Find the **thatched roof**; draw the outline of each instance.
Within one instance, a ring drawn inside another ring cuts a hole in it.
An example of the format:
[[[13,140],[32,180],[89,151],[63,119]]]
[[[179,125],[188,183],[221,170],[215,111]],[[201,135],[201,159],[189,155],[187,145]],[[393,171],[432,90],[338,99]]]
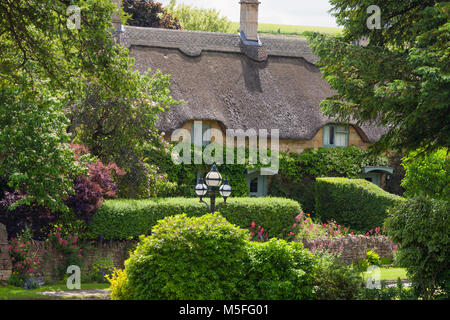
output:
[[[174,107],[166,113],[160,115],[159,129],[169,133],[191,120],[217,120],[227,129],[280,129],[280,139],[311,140],[324,125],[334,121],[322,115],[319,105],[321,101],[334,93],[321,77],[319,69],[313,63],[318,60],[311,52],[306,41],[273,37],[261,37],[262,47],[249,47],[242,45],[240,35],[133,27],[126,27],[120,41],[130,48],[130,55],[135,58],[137,69],[144,73],[147,69],[160,69],[163,73],[172,74],[172,94],[174,98],[186,100],[186,104]],[[386,130],[376,127],[357,128],[364,141],[372,142],[377,141]]]

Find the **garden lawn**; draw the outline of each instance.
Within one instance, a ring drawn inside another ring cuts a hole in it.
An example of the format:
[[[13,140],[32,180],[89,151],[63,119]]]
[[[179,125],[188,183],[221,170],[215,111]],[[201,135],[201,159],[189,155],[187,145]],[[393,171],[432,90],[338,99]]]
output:
[[[62,284],[46,285],[36,289],[32,289],[28,290],[20,287],[6,286],[0,286],[0,300],[32,300],[41,299],[45,300],[52,299],[57,299],[59,298],[44,296],[38,292],[51,291],[77,291],[67,289],[66,283]],[[100,289],[109,289],[110,285],[109,283],[87,283],[85,284],[81,284],[81,290]]]
[[[402,280],[407,280],[406,269],[402,268],[380,268],[381,270],[381,276],[380,280],[393,281],[397,280],[399,278]],[[363,273],[364,280],[366,280],[368,275],[368,271]]]

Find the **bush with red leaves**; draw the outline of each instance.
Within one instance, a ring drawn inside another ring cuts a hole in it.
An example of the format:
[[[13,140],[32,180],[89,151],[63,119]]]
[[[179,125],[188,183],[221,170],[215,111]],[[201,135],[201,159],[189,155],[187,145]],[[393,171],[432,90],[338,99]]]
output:
[[[93,214],[100,206],[103,202],[105,198],[112,198],[116,197],[117,187],[113,180],[113,175],[120,176],[126,174],[114,162],[107,165],[103,164],[99,158],[96,162],[88,163],[87,166],[89,171],[88,176],[79,176],[74,179],[74,186],[75,194],[69,197],[65,202],[73,211],[79,220],[80,219],[89,222]],[[89,154],[89,150],[84,145],[72,144],[71,148],[75,153],[75,157],[78,161],[81,157],[81,156]]]
[[[128,20],[128,24],[132,26],[145,27],[161,28],[170,29],[181,29],[180,23],[178,19],[170,14],[163,8],[161,3],[156,1],[136,0],[123,0],[123,9],[126,13],[131,14],[131,18]]]
[[[103,202],[105,198],[114,198],[116,195],[117,187],[113,180],[113,174],[118,176],[126,174],[114,163],[104,165],[99,159],[95,162],[87,163],[88,171],[88,176],[79,176],[74,179],[74,195],[69,196],[65,201],[66,205],[73,211],[78,219],[89,222],[93,214],[100,206]],[[41,240],[45,239],[51,223],[55,223],[62,214],[57,212],[52,212],[46,207],[35,204],[19,206],[13,210],[9,210],[9,206],[26,196],[19,191],[13,192],[4,191],[3,197],[0,201],[0,223],[6,225],[9,239],[16,237],[27,226],[31,225],[34,239]],[[85,147],[81,145],[74,144],[70,147],[74,151],[76,160],[80,160],[83,155],[89,154],[89,150]]]

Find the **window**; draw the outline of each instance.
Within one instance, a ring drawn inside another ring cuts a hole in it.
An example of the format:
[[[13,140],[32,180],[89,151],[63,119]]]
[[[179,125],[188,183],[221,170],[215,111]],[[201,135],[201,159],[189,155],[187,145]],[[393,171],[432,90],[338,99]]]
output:
[[[253,178],[255,179],[251,180],[250,185],[250,191],[251,195],[253,193],[257,193],[258,191],[258,178]]]
[[[348,126],[340,125],[328,125],[324,127],[323,132],[323,145],[326,147],[344,147],[348,146],[349,128]]]
[[[203,124],[199,121],[200,122],[193,122],[195,123],[191,125],[191,142],[192,144],[205,146],[209,144],[211,141],[211,126],[209,125]]]

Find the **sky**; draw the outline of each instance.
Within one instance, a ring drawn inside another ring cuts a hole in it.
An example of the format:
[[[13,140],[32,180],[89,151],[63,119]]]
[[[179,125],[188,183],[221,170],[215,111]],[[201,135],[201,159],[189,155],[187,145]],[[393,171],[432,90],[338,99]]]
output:
[[[327,0],[260,0],[259,19],[260,23],[285,24],[290,25],[313,26],[336,27],[335,18],[331,16],[328,12],[331,7]],[[218,10],[232,21],[237,23],[240,19],[240,9],[239,0],[178,0],[178,2],[192,5],[203,8],[213,8]],[[165,4],[170,0],[157,0]]]

